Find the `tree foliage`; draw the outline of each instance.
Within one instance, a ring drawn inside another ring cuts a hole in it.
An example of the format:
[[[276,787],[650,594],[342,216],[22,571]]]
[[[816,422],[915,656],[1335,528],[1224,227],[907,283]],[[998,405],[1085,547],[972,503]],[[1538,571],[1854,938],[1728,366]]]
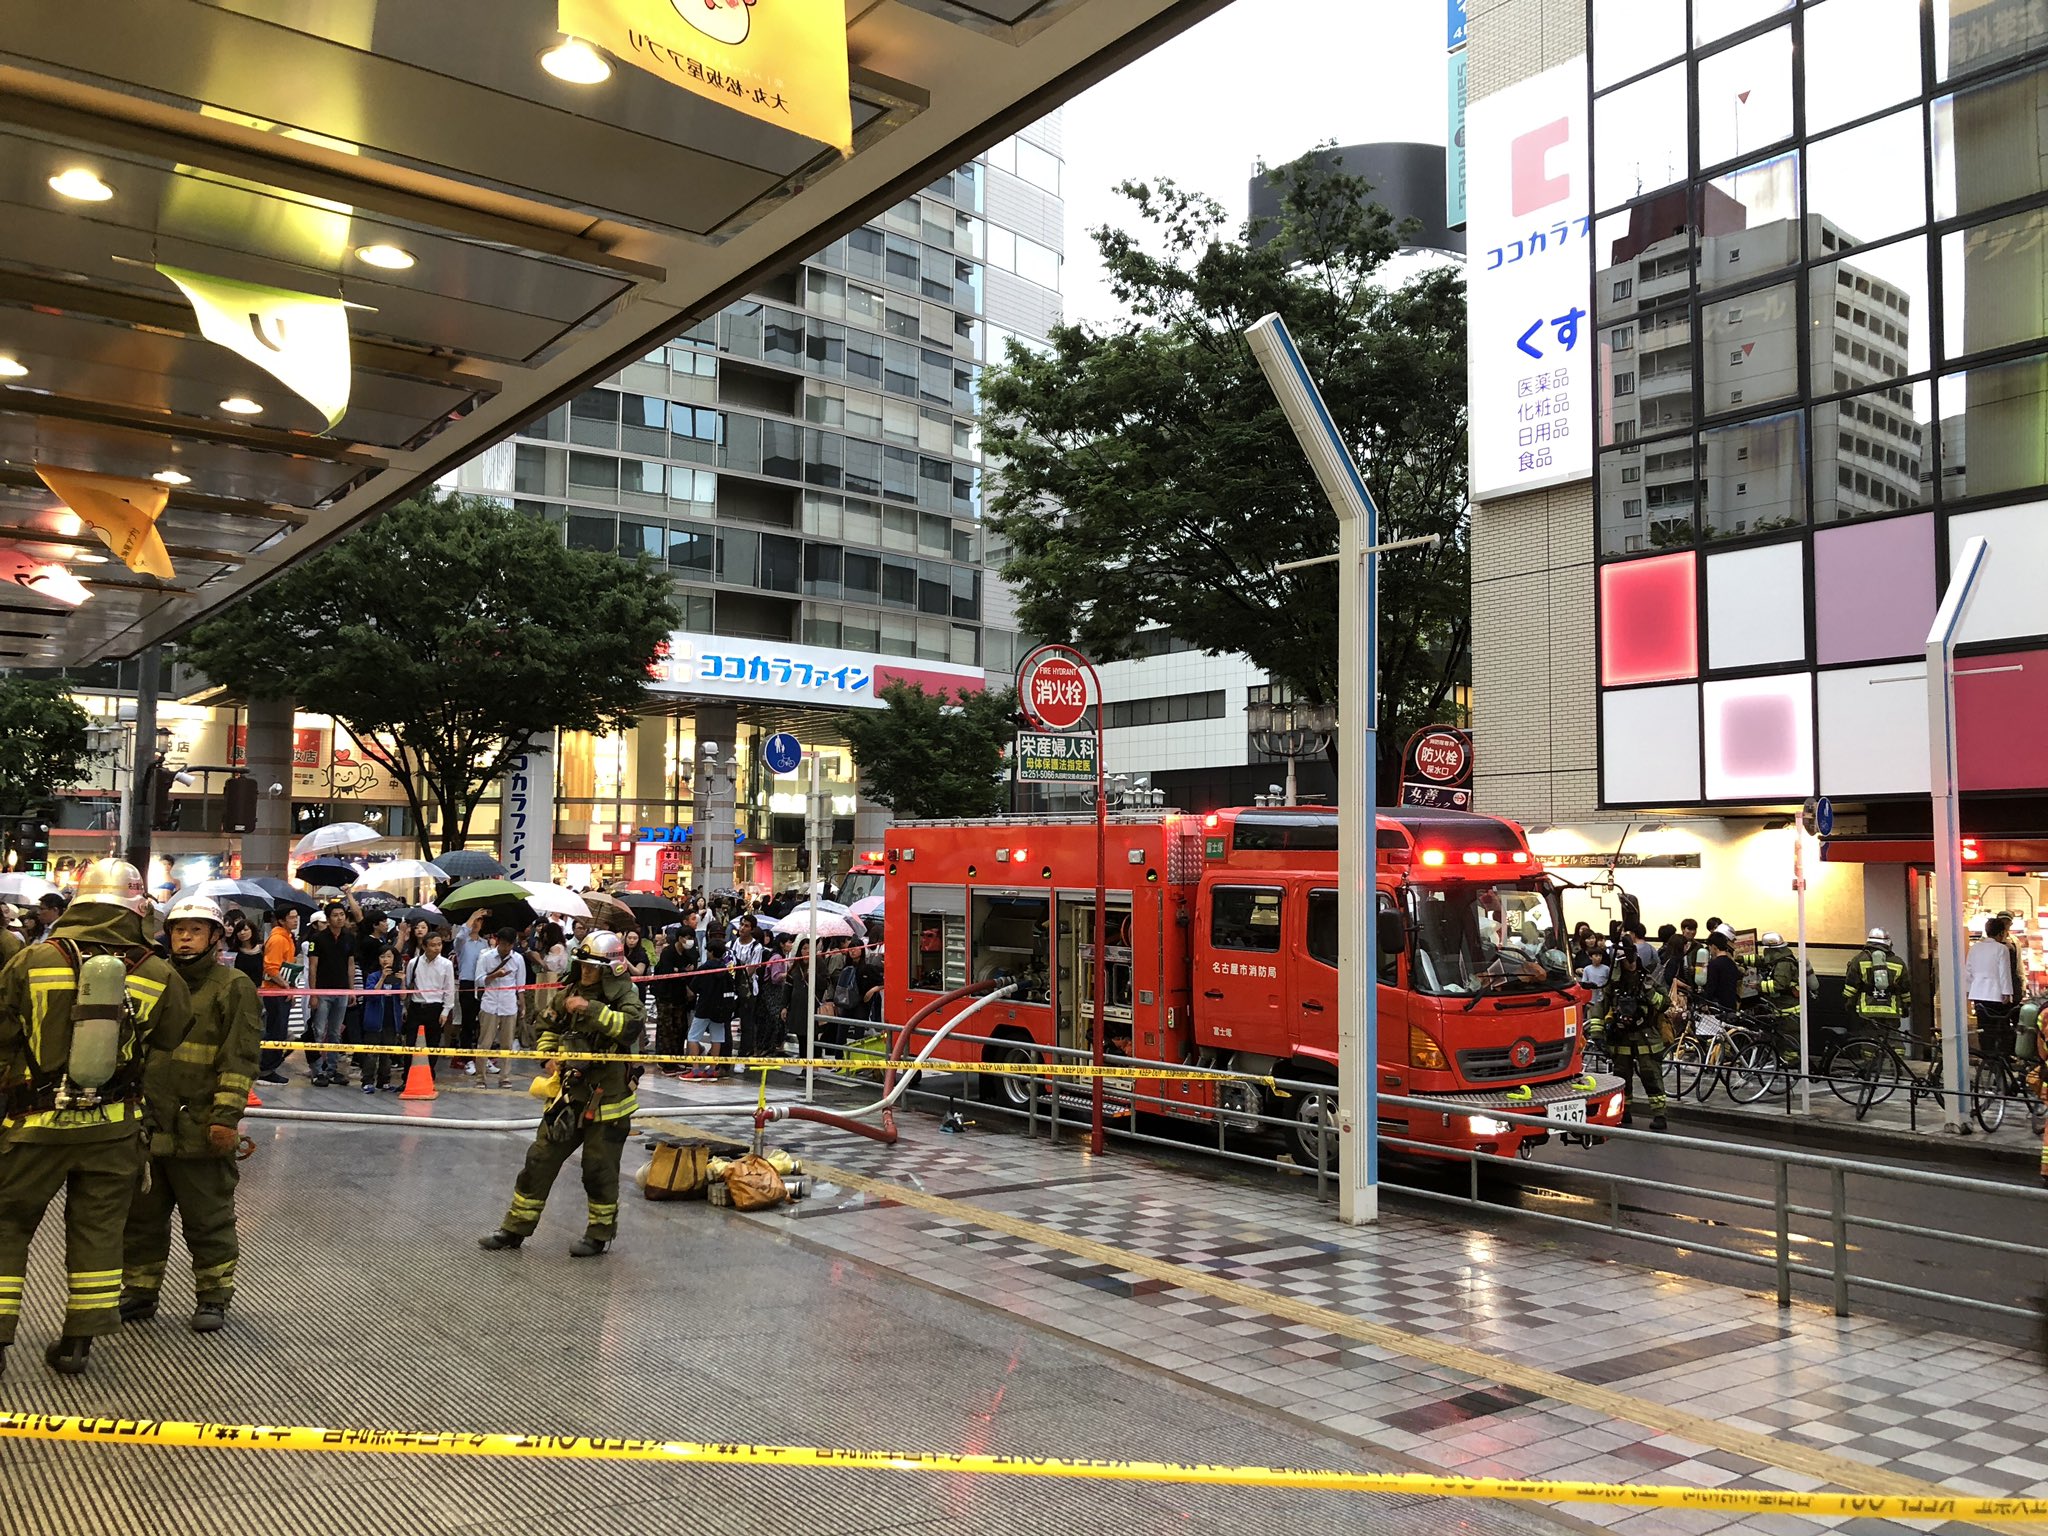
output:
[[[90,716],[73,700],[62,681],[8,676],[0,679],[0,814],[17,815],[87,777],[96,754],[89,745]]]
[[[463,846],[478,802],[515,758],[552,730],[605,732],[625,728],[644,704],[649,667],[679,620],[666,568],[565,547],[554,525],[488,501],[430,493],[398,505],[200,625],[181,646],[181,659],[243,697],[285,699],[333,715],[404,789],[425,854],[428,802],[439,804],[442,848]]]
[[[1383,555],[1380,570],[1381,795],[1389,793],[1406,732],[1443,714],[1469,667],[1464,283],[1458,270],[1438,265],[1392,281],[1401,234],[1364,182],[1317,153],[1268,173],[1280,194],[1281,218],[1253,221],[1232,237],[1219,203],[1166,181],[1122,185],[1142,229],[1093,231],[1123,318],[1108,327],[1059,326],[1042,355],[1016,348],[984,377],[984,438],[1000,474],[990,521],[1012,549],[1002,573],[1019,590],[1021,627],[1037,637],[1074,642],[1102,661],[1129,655],[1139,629],[1160,624],[1210,654],[1241,653],[1309,702],[1334,703],[1338,673],[1336,572],[1329,565],[1276,575],[1275,564],[1334,552],[1337,522],[1244,339],[1244,329],[1269,312],[1282,315],[1374,495],[1382,542],[1436,533],[1441,546]]]
[[[1004,806],[1003,755],[1014,734],[1015,691],[963,693],[956,702],[946,690],[928,694],[918,685],[899,682],[885,688],[886,710],[849,712],[839,721],[861,775],[863,793],[906,818],[954,818],[992,815]]]

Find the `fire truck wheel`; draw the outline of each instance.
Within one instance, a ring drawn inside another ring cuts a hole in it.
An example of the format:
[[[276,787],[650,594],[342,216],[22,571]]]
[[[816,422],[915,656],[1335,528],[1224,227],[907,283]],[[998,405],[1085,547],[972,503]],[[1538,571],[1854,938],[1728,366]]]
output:
[[[1325,1166],[1334,1170],[1337,1163],[1336,1135],[1335,1128],[1338,1106],[1336,1085],[1332,1084],[1320,1092],[1297,1092],[1291,1105],[1294,1124],[1288,1133],[1292,1151],[1298,1163],[1311,1168],[1317,1165],[1319,1156],[1325,1160]]]
[[[1015,1072],[978,1074],[977,1092],[981,1102],[1007,1107],[1023,1113],[1029,1106],[1033,1077]],[[1035,1053],[1021,1046],[997,1045],[986,1048],[983,1060],[993,1065],[1035,1064],[1039,1059]],[[1045,1089],[1041,1086],[1039,1101],[1041,1112],[1048,1108]]]

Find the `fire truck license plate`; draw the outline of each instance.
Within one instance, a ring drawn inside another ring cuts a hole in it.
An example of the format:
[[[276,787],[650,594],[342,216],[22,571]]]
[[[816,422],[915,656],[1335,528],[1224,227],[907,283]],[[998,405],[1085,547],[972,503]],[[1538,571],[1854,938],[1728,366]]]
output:
[[[1581,1099],[1555,1103],[1547,1106],[1546,1113],[1548,1118],[1555,1122],[1584,1125],[1587,1121],[1587,1103]]]

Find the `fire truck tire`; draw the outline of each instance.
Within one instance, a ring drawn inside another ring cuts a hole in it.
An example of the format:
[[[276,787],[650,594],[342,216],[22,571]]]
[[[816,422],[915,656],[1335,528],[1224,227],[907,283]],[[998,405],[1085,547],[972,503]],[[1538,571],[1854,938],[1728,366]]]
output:
[[[1329,1144],[1320,1152],[1328,1167],[1334,1170],[1337,1163],[1334,1126],[1337,1114],[1337,1086],[1332,1083],[1317,1092],[1296,1092],[1290,1104],[1293,1123],[1287,1133],[1289,1148],[1298,1164],[1310,1168],[1316,1167],[1320,1147],[1326,1140]]]
[[[1031,1076],[1015,1073],[986,1073],[977,1075],[977,1095],[981,1102],[1024,1112],[1029,1105]],[[1036,1052],[1020,1045],[992,1045],[985,1049],[983,1060],[991,1064],[1035,1063],[1041,1060]],[[1039,1097],[1041,1109],[1046,1108],[1043,1090]]]

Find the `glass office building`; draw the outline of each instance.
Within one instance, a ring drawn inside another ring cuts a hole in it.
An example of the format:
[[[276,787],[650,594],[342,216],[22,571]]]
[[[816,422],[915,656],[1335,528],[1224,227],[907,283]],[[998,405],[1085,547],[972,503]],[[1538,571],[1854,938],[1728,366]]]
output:
[[[580,393],[461,471],[459,489],[502,499],[560,526],[568,545],[663,564],[675,582],[687,637],[833,652],[879,675],[917,675],[920,667],[966,668],[1006,680],[1018,657],[1012,605],[981,527],[984,470],[976,426],[980,371],[1012,337],[1036,342],[1058,321],[1064,225],[1057,113],[937,180],[610,379]],[[634,734],[597,740],[565,735],[557,757],[557,860],[622,874],[636,830],[687,828],[696,816],[690,782],[700,695],[683,688],[656,698]],[[784,727],[822,745],[832,771],[836,842],[855,841],[856,785],[824,704],[794,708],[784,699],[706,686],[700,700],[736,711],[738,829],[756,856],[791,874],[804,806],[794,783],[775,785],[752,751],[760,736]]]
[[[1957,704],[1965,819],[1982,861],[2012,871],[1974,881],[1972,900],[2038,913],[2048,855],[2048,612],[2031,579],[2048,550],[2048,6],[2004,0],[1586,0],[1579,30],[1558,28],[1558,6],[1509,0],[1470,25],[1474,101],[1549,71],[1585,71],[1586,251],[1595,446],[1591,482],[1483,501],[1474,511],[1475,702],[1482,806],[1557,828],[1563,845],[1586,857],[1644,821],[1661,824],[1627,846],[1696,864],[1706,875],[1643,880],[1775,926],[1791,915],[1788,850],[1760,851],[1785,811],[1818,794],[1834,798],[1848,833],[1828,855],[1867,863],[1826,872],[1823,906],[1844,937],[1870,921],[1925,929],[1929,762],[1923,647],[1952,563],[1968,538],[1987,538],[1991,564],[1967,614]],[[1551,666],[1543,696],[1487,686],[1491,662],[1526,654],[1539,635]]]

